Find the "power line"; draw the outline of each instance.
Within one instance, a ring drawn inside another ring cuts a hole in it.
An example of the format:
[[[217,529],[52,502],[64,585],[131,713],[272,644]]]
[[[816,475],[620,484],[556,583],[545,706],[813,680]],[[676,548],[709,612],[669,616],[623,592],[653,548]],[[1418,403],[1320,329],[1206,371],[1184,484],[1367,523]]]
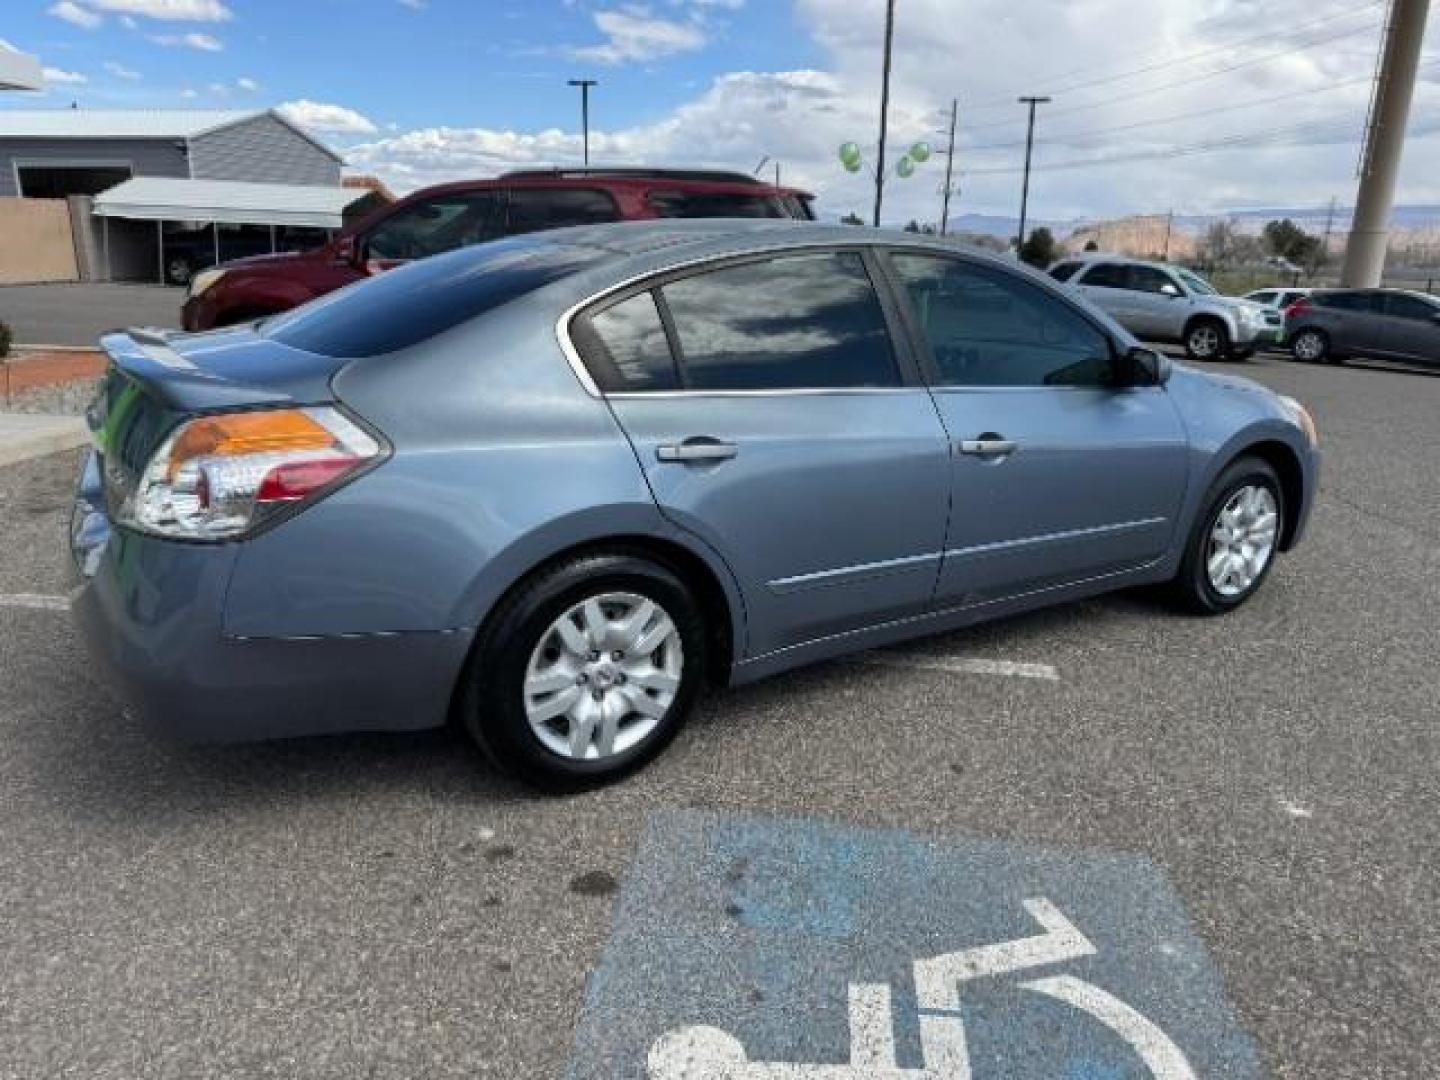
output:
[[[1252,35],[1188,54],[1149,64],[1114,75],[1068,84],[1062,82],[1049,88],[1051,94],[1124,80],[1154,71],[1168,69],[1186,64],[1214,55],[1231,52],[1238,47],[1258,42],[1272,42],[1277,38],[1276,30]],[[1306,21],[1287,25],[1283,31],[1290,35],[1305,29],[1338,21],[1359,14],[1369,12],[1380,6],[1383,0],[1370,0],[1369,3],[1340,12],[1335,12]],[[974,107],[972,111],[989,111],[1003,108],[1011,103],[1011,97],[1007,95],[985,101]],[[1074,69],[1057,77],[1062,80],[1078,75],[1087,75],[1095,70],[1092,65]]]
[[[1204,81],[1239,70],[1265,63],[1304,51],[1319,45],[1373,31],[1376,27],[1368,25],[1363,27],[1354,28],[1271,53],[1146,89],[1142,92],[1148,95]],[[1109,104],[1133,100],[1139,92],[1137,91],[1110,98],[1087,102],[1052,110],[1047,114],[1053,117],[1083,112]],[[1010,126],[1012,121],[993,121],[982,124],[968,125],[969,132]]]
[[[1349,80],[1225,106],[1221,106],[1103,128],[1090,129],[1052,140],[1070,144],[1089,138],[1148,127],[1223,114],[1320,94],[1347,87],[1372,82],[1373,76],[1368,75]],[[1018,148],[1025,146],[1025,140],[1019,139],[1006,142],[963,146],[959,148],[967,153]],[[1435,63],[1439,58],[1428,60],[1425,66]]]

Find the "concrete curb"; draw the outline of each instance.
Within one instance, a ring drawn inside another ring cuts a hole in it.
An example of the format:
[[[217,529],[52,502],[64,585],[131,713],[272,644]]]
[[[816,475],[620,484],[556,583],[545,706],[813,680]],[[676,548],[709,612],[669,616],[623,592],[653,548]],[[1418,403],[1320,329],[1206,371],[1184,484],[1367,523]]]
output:
[[[84,446],[89,437],[85,421],[80,417],[0,412],[0,467]]]

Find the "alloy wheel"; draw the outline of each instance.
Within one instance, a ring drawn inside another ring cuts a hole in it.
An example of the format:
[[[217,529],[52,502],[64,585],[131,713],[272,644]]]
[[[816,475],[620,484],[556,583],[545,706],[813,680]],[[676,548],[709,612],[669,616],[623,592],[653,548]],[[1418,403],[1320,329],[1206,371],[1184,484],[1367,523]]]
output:
[[[1293,344],[1293,350],[1295,355],[1302,360],[1311,362],[1319,360],[1324,354],[1324,343],[1319,334],[1313,331],[1304,331],[1296,338]]]
[[[1206,324],[1194,328],[1189,335],[1188,347],[1192,355],[1205,360],[1219,354],[1221,344],[1220,333],[1212,326]]]
[[[1279,529],[1278,508],[1274,494],[1266,487],[1259,485],[1246,485],[1235,491],[1223,506],[1212,525],[1207,553],[1207,573],[1210,585],[1224,598],[1233,599],[1246,593],[1254,587],[1272,559]]]
[[[684,659],[680,634],[671,616],[660,605],[642,595],[626,592],[610,592],[592,596],[573,605],[550,625],[529,657],[523,688],[525,710],[532,732],[549,751],[566,758],[595,761],[621,755],[641,743],[655,731],[674,701],[682,681]]]

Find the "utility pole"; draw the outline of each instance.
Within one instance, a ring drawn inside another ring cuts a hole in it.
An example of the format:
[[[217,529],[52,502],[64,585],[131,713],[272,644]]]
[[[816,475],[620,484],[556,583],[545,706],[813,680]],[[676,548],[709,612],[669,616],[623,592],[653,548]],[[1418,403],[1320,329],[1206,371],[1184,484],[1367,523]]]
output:
[[[1311,271],[1312,276],[1329,257],[1330,244],[1332,236],[1337,206],[1337,196],[1332,196],[1328,207],[1325,230],[1319,257]]]
[[[1165,236],[1162,261],[1168,262],[1170,249],[1170,245],[1173,228],[1174,211],[1172,206],[1167,215]]]
[[[588,168],[589,162],[589,139],[588,102],[590,89],[598,84],[597,80],[591,79],[572,79],[567,81],[569,86],[580,88],[582,102],[583,162]]]
[[[1016,246],[1017,259],[1024,242],[1028,205],[1028,198],[1036,109],[1038,105],[1048,103],[1053,99],[1045,96],[1023,96],[1018,99],[1020,103],[1028,105],[1028,122],[1022,190],[1022,198]]]
[[[952,105],[949,128],[949,137],[947,149],[947,161],[942,202],[942,212],[939,231],[941,236],[946,236],[948,229],[948,221],[950,201],[952,192],[952,181],[958,106],[958,99],[952,99]]]
[[[1430,0],[1392,0],[1361,166],[1355,214],[1340,282],[1342,287],[1359,288],[1379,286],[1382,277],[1389,238],[1389,220],[1392,213],[1406,126],[1412,101]]]
[[[873,220],[874,227],[880,227],[885,173],[885,156],[887,133],[889,95],[892,58],[895,0],[887,0],[883,60],[881,97]]]

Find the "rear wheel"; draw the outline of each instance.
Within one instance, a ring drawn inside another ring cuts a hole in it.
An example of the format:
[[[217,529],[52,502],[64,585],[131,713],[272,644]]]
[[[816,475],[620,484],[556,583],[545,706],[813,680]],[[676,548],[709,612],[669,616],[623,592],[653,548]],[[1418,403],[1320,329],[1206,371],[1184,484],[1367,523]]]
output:
[[[473,738],[496,765],[539,787],[564,790],[599,784],[624,776],[655,756],[678,730],[704,678],[706,659],[704,630],[697,605],[685,583],[667,568],[637,556],[602,554],[582,557],[542,572],[506,599],[483,629],[465,679],[461,701],[463,720]]]
[[[194,274],[194,266],[188,257],[182,256],[171,256],[166,261],[166,276],[171,284],[180,285],[187,285],[190,281]]]
[[[1190,610],[1204,614],[1220,614],[1233,610],[1254,594],[1271,569],[1280,538],[1283,519],[1283,495],[1278,476],[1270,465],[1259,458],[1243,457],[1228,466],[1211,487],[1194,524],[1179,571],[1171,586],[1178,600]]]
[[[1229,340],[1228,333],[1223,323],[1216,319],[1208,318],[1201,318],[1192,323],[1187,329],[1185,337],[1186,354],[1189,359],[1202,362],[1219,360],[1225,357],[1229,350]]]
[[[1298,361],[1314,363],[1323,363],[1330,359],[1331,349],[1328,336],[1318,329],[1307,328],[1298,332],[1291,341],[1291,354]]]

